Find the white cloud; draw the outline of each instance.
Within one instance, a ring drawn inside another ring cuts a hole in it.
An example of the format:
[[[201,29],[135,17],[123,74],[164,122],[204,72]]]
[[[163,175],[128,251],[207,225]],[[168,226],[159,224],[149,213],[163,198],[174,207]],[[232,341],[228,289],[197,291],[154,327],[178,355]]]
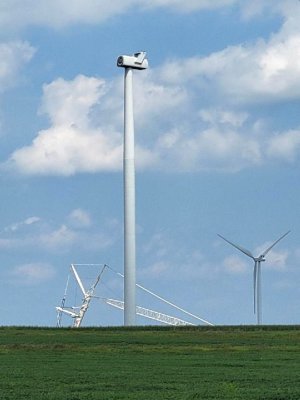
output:
[[[147,5],[146,7],[165,7],[176,10],[182,12],[190,12],[200,10],[221,8],[229,6],[236,4],[239,0],[213,0],[215,1],[207,0],[190,0],[182,2],[181,0],[152,0],[150,6]]]
[[[298,0],[282,0],[277,2],[277,4],[271,4],[268,0],[263,0],[267,8],[268,6],[268,11],[271,10],[280,14],[283,18],[283,25],[281,29],[280,33],[282,37],[286,37],[295,33],[300,33],[300,27],[298,22],[300,17],[300,5]]]
[[[133,10],[137,10],[146,12],[150,9],[164,9],[182,13],[186,13],[204,10],[213,10],[237,5],[241,8],[243,17],[250,17],[261,15],[265,12],[269,14],[276,13],[283,16],[289,29],[297,27],[298,18],[294,18],[297,14],[299,10],[299,6],[296,0],[280,0],[273,2],[266,0],[187,0],[183,2],[180,0],[153,0],[149,3],[144,0],[116,0],[112,1],[106,0],[73,0],[71,8],[69,3],[61,0],[41,0],[37,2],[34,0],[10,0],[10,2],[0,2],[0,23],[5,32],[10,31],[14,31],[25,28],[29,26],[45,26],[57,29],[76,24],[97,24],[105,22],[108,19],[115,16],[124,14]]]
[[[85,128],[89,126],[89,114],[92,110],[92,107],[96,105],[106,92],[106,85],[104,80],[91,77],[87,77],[79,74],[73,81],[66,81],[60,77],[51,83],[43,85],[43,99],[41,108],[41,112],[48,115],[51,121],[54,126],[73,126]]]
[[[267,5],[265,1],[266,0],[253,0],[251,1],[246,1],[241,4],[243,16],[246,18],[250,18],[255,16],[260,15]]]
[[[240,0],[240,5],[242,12],[242,16],[246,19],[257,17],[263,17],[266,12],[268,16],[274,14],[280,14],[280,15],[284,14],[284,5],[288,2],[285,0],[277,0],[276,3],[268,0]]]
[[[224,259],[223,264],[225,270],[231,273],[245,273],[250,270],[252,270],[254,263],[251,259],[246,257],[241,258],[240,256],[236,255],[232,255]],[[277,270],[285,270],[287,267],[287,260],[289,256],[289,251],[285,250],[278,250],[273,248],[266,256],[266,261],[262,264],[263,268]],[[265,242],[264,244],[257,247],[252,253],[255,257],[258,257],[265,252],[265,250],[269,248],[272,243],[270,242]]]
[[[90,216],[87,211],[80,209],[74,209],[65,219],[66,223],[57,224],[49,223],[37,217],[31,217],[23,221],[12,224],[6,228],[1,232],[0,243],[0,248],[7,250],[20,250],[32,247],[58,253],[69,251],[74,247],[92,251],[106,248],[112,245],[118,237],[120,228],[116,221],[110,221],[104,222],[105,229],[102,231],[92,227]]]
[[[37,285],[48,281],[52,279],[55,275],[55,270],[51,265],[43,263],[28,263],[30,264],[25,264],[17,266],[12,270],[10,275],[15,279],[17,284],[26,285]]]
[[[205,95],[211,97],[213,92],[216,101],[221,97],[222,103],[232,104],[240,102],[271,102],[300,97],[300,34],[294,34],[287,37],[275,36],[268,42],[260,40],[253,45],[247,45],[231,46],[221,51],[213,53],[206,57],[197,56],[184,60],[176,60],[168,62],[161,68],[161,75],[167,81],[174,84],[194,84],[196,88],[205,90]]]
[[[289,255],[289,251],[285,250],[281,251],[273,250],[268,254],[266,261],[266,268],[270,269],[281,270],[286,270],[287,266],[287,263]]]
[[[265,19],[269,17],[273,17],[275,15],[282,17],[284,21],[284,26],[283,30],[285,33],[299,31],[299,25],[298,23],[300,11],[300,6],[298,0],[279,0],[275,1],[265,0],[239,0],[239,5],[242,13],[242,17],[246,19],[252,18],[256,17]]]
[[[48,248],[57,250],[60,249],[68,248],[69,247],[76,241],[77,237],[76,233],[65,225],[62,225],[57,229],[48,233],[41,234],[38,239],[42,246],[48,247]]]
[[[16,167],[22,174],[51,175],[62,175],[69,176],[79,172],[117,171],[121,169],[122,157],[122,148],[115,133],[111,133],[111,137],[105,135],[99,131],[94,131],[84,132],[73,127],[61,127],[50,128],[45,131],[41,131],[31,146],[25,147],[15,151],[12,155],[10,161],[11,165]]]
[[[278,134],[270,139],[268,149],[267,149],[269,157],[277,159],[281,159],[288,162],[295,162],[299,158],[300,152],[300,130],[289,130],[289,131]]]
[[[159,152],[161,163],[160,167],[171,169],[174,171],[198,171],[205,170],[228,171],[234,172],[246,167],[261,164],[261,155],[260,144],[256,140],[232,130],[223,130],[211,128],[198,132],[192,135],[188,132],[173,131],[161,136],[156,146],[155,151]]]
[[[38,235],[34,238],[36,244],[47,249],[51,251],[57,252],[70,250],[74,246],[88,250],[93,250],[102,249],[106,248],[110,246],[114,243],[114,238],[113,234],[109,233],[96,232],[84,232],[71,228],[64,224],[55,229]]]
[[[213,125],[223,125],[223,124],[238,128],[242,127],[249,115],[245,112],[235,112],[231,110],[225,110],[217,108],[212,108],[210,109],[204,109],[200,110],[199,114],[203,121],[207,122]]]
[[[160,67],[158,70],[148,71],[142,74],[136,74],[135,79],[134,90],[135,106],[134,110],[136,123],[139,125],[143,124],[154,118],[159,118],[160,122],[170,120],[169,114],[174,110],[178,111],[182,108],[184,109],[179,113],[183,115],[190,100],[189,98],[190,94],[187,87],[179,84],[171,84],[160,77]],[[122,94],[120,94],[120,98],[122,98]]]
[[[77,0],[72,0],[72,5],[68,2],[60,0],[41,0],[37,2],[34,0],[12,0],[9,2],[1,2],[0,7],[0,22],[1,26],[11,30],[15,30],[32,25],[47,26],[55,28],[61,28],[68,25],[79,23],[86,23],[93,24],[105,21],[109,17],[123,13],[131,6],[137,3],[137,0],[114,0],[113,2],[106,0]]]
[[[31,145],[17,150],[13,153],[9,161],[10,166],[25,174],[38,174],[71,175],[77,172],[92,172],[109,170],[120,170],[122,162],[122,146],[121,135],[109,127],[105,132],[93,126],[90,116],[93,108],[98,102],[105,92],[105,84],[103,80],[78,75],[74,80],[69,82],[59,79],[44,87],[44,94],[42,111],[48,115],[53,125],[48,129],[40,132]]]
[[[276,3],[262,0],[240,1],[241,8],[252,14],[254,10],[279,13],[284,19],[278,32],[271,34],[269,39],[264,40],[260,39],[253,43],[243,44],[228,47],[205,57],[197,56],[181,60],[169,60],[160,70],[161,76],[167,81],[177,84],[194,84],[199,89],[205,90],[205,95],[211,97],[212,92],[217,100],[221,98],[222,104],[227,103],[253,102],[258,103],[266,101],[271,102],[297,98],[300,96],[300,27],[299,23],[300,13],[300,1],[288,0],[280,0]]]
[[[34,216],[28,218],[23,221],[14,223],[4,228],[4,232],[8,232],[12,231],[13,232],[17,231],[21,228],[25,226],[31,225],[41,221],[42,220],[38,217]]]
[[[108,86],[105,81],[100,79],[80,75],[71,81],[59,79],[44,87],[44,93],[41,111],[49,116],[52,126],[48,129],[40,131],[32,144],[17,150],[11,155],[8,165],[20,172],[26,174],[38,174],[71,175],[78,172],[119,171],[122,166],[123,141],[121,132],[122,108],[121,79],[114,80]],[[150,74],[144,85],[143,96],[137,89],[136,98],[136,114],[137,126],[145,123],[155,115],[160,119],[171,110],[176,109],[186,102],[186,93],[178,88],[165,86],[154,82]],[[157,154],[143,144],[136,143],[137,165],[144,167],[157,163]],[[96,127],[98,118],[102,127]],[[111,91],[107,93],[106,86],[110,87]],[[97,115],[93,114],[94,109],[97,109]],[[147,140],[145,133],[142,138]],[[137,81],[137,88],[140,86]]]
[[[241,109],[241,104],[285,101],[300,97],[300,34],[291,28],[292,15],[287,6],[281,10],[284,17],[283,28],[269,39],[246,45],[232,46],[204,57],[197,56],[181,60],[166,61],[162,66],[135,75],[135,107],[137,168],[173,171],[196,171],[209,170],[235,172],[247,167],[260,166],[274,159],[296,161],[299,147],[299,136],[297,130],[286,132],[273,137],[261,120],[253,121],[250,115]],[[45,86],[41,111],[50,117],[51,127],[41,130],[31,144],[13,152],[8,162],[9,166],[24,174],[41,175],[72,175],[78,173],[92,173],[104,171],[120,171],[122,167],[122,145],[123,87],[121,78],[105,81],[101,79],[80,75],[70,81],[59,79]]]
[[[79,208],[78,209],[74,209],[70,214],[68,218],[71,224],[75,226],[76,227],[89,227],[91,224],[92,223],[90,215],[87,211]]]
[[[2,92],[10,86],[14,86],[19,79],[19,72],[23,65],[29,62],[35,53],[35,49],[27,42],[21,41],[11,41],[13,42],[0,43],[0,92]]]
[[[24,221],[25,226],[26,225],[31,225],[35,223],[40,221],[40,218],[38,217],[30,217],[28,218]]]
[[[275,248],[273,248],[266,256],[266,260],[263,266],[267,269],[276,270],[285,270],[287,267],[287,262],[289,255],[289,251],[285,250],[279,250]],[[273,242],[267,242],[262,245],[256,248],[255,250],[255,254],[259,255],[263,253],[272,243]]]
[[[4,30],[17,30],[31,25],[46,26],[53,28],[62,28],[69,25],[82,23],[89,24],[99,24],[116,15],[120,15],[132,9],[146,10],[149,8],[165,8],[182,12],[188,12],[205,9],[217,9],[235,4],[238,0],[188,0],[184,2],[177,0],[154,0],[150,2],[146,2],[143,0],[116,0],[112,1],[106,0],[72,0],[72,6],[69,2],[60,0],[40,0],[37,2],[34,0],[10,0],[10,3],[4,1],[0,3],[0,24]]]
[[[30,61],[34,54],[35,50],[28,42],[22,41],[12,41],[8,42],[0,42],[0,93],[1,95],[7,90],[17,85],[22,79],[20,72],[26,63]],[[4,133],[4,125],[1,120],[2,115],[0,115],[0,134]]]
[[[135,112],[138,132],[136,150],[138,167],[180,171],[218,170],[237,171],[244,167],[261,164],[261,153],[260,144],[255,136],[247,135],[249,128],[244,128],[248,117],[246,113],[217,108],[213,109],[193,110],[193,91],[188,96],[188,88],[165,81],[160,77],[155,81],[155,74],[149,73],[137,79],[136,103]],[[80,172],[119,171],[122,166],[122,95],[120,91],[120,79],[107,83],[100,79],[91,78],[80,75],[71,81],[59,79],[44,87],[42,111],[48,114],[52,124],[50,128],[39,132],[32,144],[17,150],[11,155],[8,165],[25,174],[39,174],[70,175]],[[190,109],[191,118],[185,117]],[[107,87],[112,88],[108,93]]]

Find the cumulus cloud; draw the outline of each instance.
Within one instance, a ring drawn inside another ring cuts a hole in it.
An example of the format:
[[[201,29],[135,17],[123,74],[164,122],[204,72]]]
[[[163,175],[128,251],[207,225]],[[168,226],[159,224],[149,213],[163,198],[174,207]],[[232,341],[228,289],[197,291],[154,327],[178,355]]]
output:
[[[25,147],[15,151],[12,155],[10,161],[20,172],[25,174],[48,175],[62,175],[69,176],[79,172],[116,171],[121,169],[122,150],[117,137],[113,132],[109,138],[100,132],[94,131],[84,132],[74,127],[60,127],[52,127],[45,131],[41,131],[31,146]]]
[[[229,47],[204,57],[196,56],[182,60],[168,60],[163,65],[135,75],[135,106],[137,167],[141,169],[151,169],[173,171],[198,171],[207,170],[235,172],[244,168],[260,166],[271,160],[281,159],[293,162],[298,159],[299,147],[299,135],[297,129],[275,135],[259,121],[254,121],[249,114],[241,109],[251,103],[269,103],[289,101],[300,97],[300,31],[293,26],[291,11],[287,3],[279,9],[284,18],[282,29],[267,40],[259,40],[254,43]],[[120,171],[122,167],[123,117],[123,87],[121,78],[108,80],[80,75],[69,81],[60,78],[44,86],[41,111],[49,117],[50,127],[39,132],[32,143],[13,152],[7,164],[23,174],[40,175],[63,175],[68,176],[78,173],[92,173],[104,171]],[[161,5],[169,2],[156,2]]]
[[[11,156],[8,165],[25,174],[38,174],[71,175],[78,172],[119,171],[122,166],[123,139],[122,130],[122,115],[123,111],[121,88],[121,81],[117,79],[108,84],[104,80],[80,75],[71,81],[59,79],[45,86],[41,112],[47,114],[52,125],[49,129],[40,131],[31,145],[16,150]],[[151,75],[145,83],[142,97],[137,90],[136,96],[139,100],[136,104],[136,120],[139,121],[137,125],[147,121],[155,114],[160,117],[168,110],[174,110],[186,101],[186,94],[177,88],[172,88],[153,82]],[[144,167],[155,164],[157,156],[154,152],[142,143],[138,142],[136,148],[138,165]],[[107,94],[107,85],[112,90]],[[144,139],[148,140],[145,134]]]
[[[222,130],[211,128],[196,133],[192,135],[187,132],[181,132],[176,130],[165,134],[159,139],[155,150],[160,154],[161,166],[176,171],[199,171],[204,170],[227,171],[234,172],[246,167],[260,164],[261,160],[261,155],[260,144],[256,140],[239,133],[233,130]]]
[[[259,165],[261,161],[261,149],[256,137],[247,134],[250,129],[246,127],[248,115],[243,112],[236,112],[220,108],[212,109],[193,110],[193,93],[188,94],[188,88],[166,82],[160,76],[157,82],[153,72],[137,78],[135,98],[136,102],[135,113],[138,132],[136,150],[138,167],[182,171],[196,171],[208,169],[234,171],[252,165]],[[70,82],[60,79],[44,86],[44,95],[41,110],[49,116],[51,127],[39,132],[31,145],[18,149],[11,155],[8,165],[25,174],[51,174],[68,176],[80,172],[117,171],[122,168],[122,98],[120,80],[114,80],[108,83],[100,79],[80,75]],[[190,118],[186,117],[189,109],[193,112]]]
[[[174,83],[170,83],[160,76],[161,67],[135,76],[134,95],[136,101],[134,105],[135,118],[138,125],[144,124],[154,118],[159,118],[160,123],[168,121],[174,118],[177,122],[177,118],[173,115],[174,109],[181,115],[183,115],[190,101],[189,97],[191,94],[188,87],[186,87],[179,82]]]
[[[186,84],[193,82],[198,89],[205,90],[205,95],[215,96],[214,101],[221,99],[222,103],[233,104],[240,102],[272,102],[300,97],[300,86],[299,82],[300,70],[299,56],[300,52],[300,35],[294,34],[287,37],[275,36],[269,41],[260,40],[253,45],[241,45],[228,47],[221,51],[213,53],[205,57],[196,56],[185,60],[174,60],[166,63],[161,70],[162,77],[171,83]]]
[[[105,132],[101,129],[96,129],[91,122],[90,113],[105,92],[105,82],[99,79],[79,75],[72,82],[59,79],[44,87],[44,96],[41,111],[47,114],[52,124],[50,128],[39,132],[32,145],[16,150],[12,155],[9,163],[23,174],[46,174],[71,175],[77,172],[93,172],[107,170],[120,170],[122,161],[122,147],[121,135],[108,126]]]
[[[258,102],[277,102],[283,100],[298,98],[300,94],[300,64],[299,60],[300,50],[300,27],[298,23],[300,16],[300,2],[292,0],[284,0],[273,3],[259,0],[239,3],[244,10],[272,10],[280,14],[283,19],[282,24],[278,32],[274,33],[267,39],[260,39],[255,42],[231,46],[207,56],[197,56],[181,60],[170,60],[160,69],[160,73],[166,81],[178,84],[184,84],[193,83],[199,89],[205,90],[205,95],[211,97],[211,92],[216,99],[221,99],[223,103]]]

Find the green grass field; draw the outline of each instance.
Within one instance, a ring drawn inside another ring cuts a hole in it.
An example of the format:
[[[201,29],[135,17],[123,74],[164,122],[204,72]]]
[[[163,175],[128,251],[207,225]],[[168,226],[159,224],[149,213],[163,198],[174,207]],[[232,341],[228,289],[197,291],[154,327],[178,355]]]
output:
[[[62,329],[12,328],[0,328],[0,400],[42,400],[149,399],[221,399],[300,400],[300,327],[263,327],[259,329],[254,327],[192,328],[153,328]]]

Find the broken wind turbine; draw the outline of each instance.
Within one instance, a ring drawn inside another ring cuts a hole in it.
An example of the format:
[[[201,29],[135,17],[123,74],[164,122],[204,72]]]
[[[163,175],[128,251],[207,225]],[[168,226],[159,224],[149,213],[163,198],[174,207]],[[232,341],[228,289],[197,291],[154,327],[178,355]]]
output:
[[[67,315],[73,319],[72,327],[77,328],[81,326],[84,317],[89,308],[91,300],[94,299],[102,300],[106,304],[121,310],[124,310],[124,301],[122,300],[105,297],[95,296],[95,291],[105,271],[110,271],[120,278],[124,279],[124,275],[116,271],[107,265],[93,264],[72,264],[70,268],[70,272],[68,276],[65,291],[60,306],[56,307],[57,315],[57,327],[62,327],[62,316]],[[164,324],[176,326],[192,325],[196,325],[195,323],[189,322],[177,317],[166,314],[146,308],[140,306],[136,306],[136,315],[138,315]],[[196,315],[191,313],[138,284],[136,284],[136,287],[171,307],[191,318],[207,325],[213,325],[212,323]],[[81,305],[67,306],[66,302],[69,296],[68,295],[70,280],[71,278],[75,279],[76,284],[83,296],[82,295]],[[85,288],[85,285],[79,274],[78,267],[82,266],[87,267],[92,266],[97,268],[97,273],[88,289]]]

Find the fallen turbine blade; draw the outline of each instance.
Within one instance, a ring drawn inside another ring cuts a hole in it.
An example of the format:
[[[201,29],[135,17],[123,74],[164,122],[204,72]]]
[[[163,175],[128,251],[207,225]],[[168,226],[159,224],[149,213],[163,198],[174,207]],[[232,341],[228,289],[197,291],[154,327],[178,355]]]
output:
[[[224,237],[222,235],[218,234],[218,236],[231,245],[246,255],[254,260],[255,260],[254,256],[253,255],[250,251],[236,244],[235,244]]]
[[[86,296],[86,291],[78,274],[76,269],[75,268],[73,264],[71,264],[71,269],[80,288],[84,296]]]
[[[270,250],[280,241],[286,236],[290,233],[290,230],[287,232],[274,242],[270,247],[265,250],[261,256],[264,257],[265,257]]]

